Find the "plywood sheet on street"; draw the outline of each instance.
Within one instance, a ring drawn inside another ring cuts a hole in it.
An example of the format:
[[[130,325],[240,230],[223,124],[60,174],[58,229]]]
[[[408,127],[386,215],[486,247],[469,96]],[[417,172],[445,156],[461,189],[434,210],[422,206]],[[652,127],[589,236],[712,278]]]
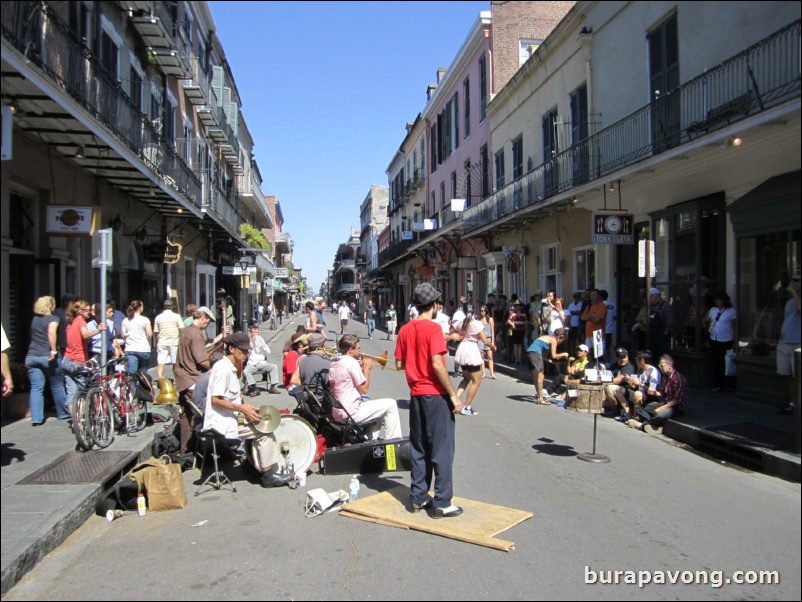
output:
[[[139,454],[137,451],[102,451],[101,450],[86,452],[68,451],[51,462],[18,482],[23,485],[59,484],[103,483],[119,473],[119,477],[135,464]]]
[[[464,513],[458,517],[437,520],[429,517],[425,510],[415,514],[408,512],[409,488],[400,486],[384,492],[347,503],[340,513],[343,516],[365,520],[383,525],[417,530],[503,551],[514,550],[514,542],[497,539],[494,536],[534,516],[531,512],[455,497],[451,502],[464,508]]]

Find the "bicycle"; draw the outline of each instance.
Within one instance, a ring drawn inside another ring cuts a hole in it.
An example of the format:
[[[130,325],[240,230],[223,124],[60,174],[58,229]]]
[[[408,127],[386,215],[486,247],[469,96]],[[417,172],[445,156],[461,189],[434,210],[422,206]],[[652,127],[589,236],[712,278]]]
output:
[[[114,441],[115,431],[126,433],[138,432],[146,426],[147,411],[146,402],[137,398],[135,381],[130,373],[118,369],[106,376],[100,376],[96,385],[87,392],[85,410],[87,432],[92,442],[100,448],[108,447]],[[107,365],[117,365],[125,361],[122,357],[111,361]]]
[[[75,379],[79,381],[79,388],[72,403],[71,413],[72,412],[71,428],[76,438],[79,448],[84,451],[89,451],[93,446],[93,442],[88,432],[86,421],[87,392],[98,384],[101,373],[101,370],[96,360],[89,360],[85,366],[73,370],[72,375]]]
[[[269,326],[270,330],[275,330],[277,329],[277,325],[276,321],[275,314],[274,312],[271,312],[269,319]]]

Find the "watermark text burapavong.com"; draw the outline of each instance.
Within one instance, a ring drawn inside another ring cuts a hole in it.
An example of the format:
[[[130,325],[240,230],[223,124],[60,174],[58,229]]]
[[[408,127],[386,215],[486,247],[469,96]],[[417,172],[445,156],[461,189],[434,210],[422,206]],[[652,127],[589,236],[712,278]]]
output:
[[[649,585],[709,585],[713,588],[719,588],[725,585],[775,585],[780,583],[780,576],[778,571],[761,570],[740,570],[730,573],[720,570],[636,570],[614,569],[593,569],[586,565],[584,571],[584,584],[617,585],[635,585],[641,589]]]

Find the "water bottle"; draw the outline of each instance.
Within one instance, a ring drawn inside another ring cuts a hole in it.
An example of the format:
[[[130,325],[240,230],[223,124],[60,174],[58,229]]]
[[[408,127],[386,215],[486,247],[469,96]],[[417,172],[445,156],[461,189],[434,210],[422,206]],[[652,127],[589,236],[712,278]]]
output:
[[[349,486],[349,501],[354,501],[358,499],[359,495],[360,483],[357,476],[353,476],[350,481]]]
[[[139,516],[145,516],[147,511],[145,496],[140,492],[137,497],[137,508]]]

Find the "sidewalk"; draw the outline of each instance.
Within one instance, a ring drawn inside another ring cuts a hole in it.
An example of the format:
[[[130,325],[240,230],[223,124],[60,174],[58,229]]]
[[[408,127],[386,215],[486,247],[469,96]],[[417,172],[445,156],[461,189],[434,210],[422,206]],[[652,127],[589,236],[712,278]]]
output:
[[[139,461],[149,457],[154,434],[163,429],[163,423],[151,424],[141,431],[130,435],[116,434],[114,441],[107,449],[81,453],[75,452],[76,440],[66,421],[62,421],[49,414],[44,425],[33,428],[27,418],[10,422],[3,421],[1,430],[2,458],[0,465],[0,485],[2,496],[0,548],[2,552],[2,579],[0,595],[4,594],[43,557],[58,546],[88,518],[93,514],[96,501],[108,487],[112,486]],[[285,318],[277,330],[271,332],[264,323],[261,333],[275,351],[295,329],[294,322],[298,315]],[[165,376],[173,376],[169,365],[165,370]],[[155,367],[148,371],[156,382]],[[26,481],[37,481],[27,485]]]
[[[94,504],[106,487],[110,486],[139,460],[149,456],[153,435],[163,427],[158,423],[130,436],[117,435],[109,449],[80,455],[82,460],[110,458],[109,468],[94,482],[76,483],[76,478],[64,478],[65,484],[25,484],[20,482],[61,459],[75,448],[75,438],[65,422],[50,416],[43,426],[32,428],[28,419],[2,424],[2,466],[0,470],[0,486],[2,490],[1,538],[2,548],[2,595],[6,592],[45,555],[57,547],[93,513]],[[688,415],[666,423],[663,436],[688,445],[714,458],[793,481],[800,482],[800,453],[794,453],[794,425],[800,415],[778,415],[777,407],[740,400],[731,395],[692,389]],[[264,323],[260,331],[275,353],[303,321],[303,314],[286,317],[276,330],[269,330]],[[497,372],[514,377],[533,389],[531,372],[522,366],[514,366],[496,361]]]
[[[771,405],[743,400],[730,393],[715,393],[709,390],[691,388],[689,394],[689,407],[686,415],[668,421],[664,427],[662,436],[676,440],[718,460],[745,467],[751,470],[797,482],[802,478],[800,452],[795,450],[795,434],[794,425],[799,423],[800,417],[799,409],[795,415],[782,414],[778,411],[785,405]],[[528,368],[495,360],[495,371],[514,377],[534,388],[532,373]]]

